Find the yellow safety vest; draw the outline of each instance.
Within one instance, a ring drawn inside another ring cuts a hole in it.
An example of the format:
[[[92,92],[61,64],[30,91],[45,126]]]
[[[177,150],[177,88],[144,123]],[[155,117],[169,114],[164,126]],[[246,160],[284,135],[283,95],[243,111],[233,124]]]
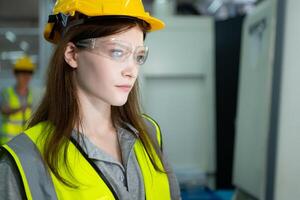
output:
[[[25,111],[21,111],[8,115],[2,115],[2,119],[1,132],[2,134],[0,140],[0,144],[1,142],[3,144],[7,142],[12,138],[21,133],[25,130],[26,124],[26,123],[29,119],[31,117],[32,109],[28,107]],[[9,87],[5,89],[2,91],[6,94],[3,94],[8,97],[8,104],[9,108],[13,109],[17,109],[21,107],[21,103],[18,96],[15,91],[13,87]],[[27,103],[28,105],[32,105],[32,94],[30,89],[27,98]]]
[[[38,140],[39,136],[43,133],[44,128],[47,124],[45,122],[37,125],[29,129],[7,144],[2,146],[12,155],[15,160],[23,181],[26,195],[29,200],[34,199],[42,199],[44,190],[50,190],[46,195],[51,196],[51,185],[46,180],[47,186],[43,189],[38,189],[40,188],[45,177],[51,177],[53,185],[53,195],[51,199],[72,200],[76,199],[91,200],[110,200],[119,199],[116,195],[113,189],[102,174],[100,170],[91,163],[81,152],[78,146],[71,142],[68,148],[67,155],[67,160],[72,171],[72,177],[68,172],[65,165],[61,162],[59,165],[59,170],[63,178],[80,186],[77,188],[71,188],[63,184],[54,176],[52,172],[47,169],[39,178],[38,171],[42,171],[44,170],[34,168],[41,168],[39,162],[42,163],[35,155],[23,155],[24,151],[28,151],[30,143],[41,152],[43,144],[42,140]],[[137,140],[134,146],[134,150],[143,176],[146,198],[146,200],[171,200],[168,178],[167,174],[156,171],[151,162],[141,141]],[[35,160],[31,167],[24,167],[24,163],[30,163],[30,159]],[[158,125],[150,119],[147,119],[155,126],[154,130],[159,131]],[[157,132],[158,141],[160,142],[161,140],[160,132]],[[161,166],[161,163],[156,155],[156,159]],[[39,182],[36,186],[30,183]],[[42,179],[38,181],[32,179]],[[20,149],[21,145],[24,149]],[[55,193],[56,197],[53,197]],[[31,175],[30,173],[35,173]]]

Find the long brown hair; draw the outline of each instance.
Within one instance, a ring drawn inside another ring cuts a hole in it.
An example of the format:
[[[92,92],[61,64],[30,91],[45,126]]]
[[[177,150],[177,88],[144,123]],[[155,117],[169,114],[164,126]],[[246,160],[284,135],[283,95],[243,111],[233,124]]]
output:
[[[75,70],[68,65],[64,59],[64,53],[67,43],[71,42],[75,43],[82,39],[102,37],[122,32],[136,26],[140,27],[145,36],[149,29],[149,25],[139,19],[112,17],[110,18],[99,19],[76,26],[70,28],[64,35],[61,40],[57,45],[48,68],[46,91],[41,103],[34,114],[29,124],[30,128],[41,122],[47,121],[52,126],[47,126],[44,132],[45,142],[42,153],[45,162],[54,175],[65,184],[71,187],[76,187],[74,184],[69,182],[62,177],[58,169],[58,166],[62,155],[65,166],[70,169],[67,162],[67,151],[72,131],[76,127],[78,131],[81,123],[79,101],[77,94],[75,82]],[[125,122],[129,123],[135,127],[139,132],[139,136],[156,170],[163,173],[167,171],[159,167],[158,161],[154,159],[156,154],[160,159],[161,163],[163,164],[162,154],[158,145],[154,138],[147,134],[146,126],[141,115],[137,81],[129,95],[128,100],[125,105],[118,107],[112,107],[112,120],[115,125]]]

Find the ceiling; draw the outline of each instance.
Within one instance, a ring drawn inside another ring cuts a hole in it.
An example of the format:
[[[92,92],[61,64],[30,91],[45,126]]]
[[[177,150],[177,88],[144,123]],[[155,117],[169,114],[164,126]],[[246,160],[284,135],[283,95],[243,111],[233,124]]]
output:
[[[37,27],[38,25],[38,0],[1,0],[0,3],[0,27]]]

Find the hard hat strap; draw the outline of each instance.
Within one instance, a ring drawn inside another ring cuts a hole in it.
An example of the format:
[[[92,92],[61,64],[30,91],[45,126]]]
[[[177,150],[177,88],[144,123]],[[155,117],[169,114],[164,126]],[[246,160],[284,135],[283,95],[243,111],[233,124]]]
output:
[[[62,25],[62,27],[66,27],[68,23],[69,15],[66,15],[62,13],[59,13],[55,15],[49,15],[48,22],[49,23],[60,23],[58,24]]]
[[[52,39],[53,39],[55,35],[56,29],[62,29],[64,33],[65,32],[64,30],[68,27],[69,15],[66,15],[62,13],[59,13],[55,15],[49,15],[48,19],[48,23],[52,23],[54,24],[50,33],[49,38]]]

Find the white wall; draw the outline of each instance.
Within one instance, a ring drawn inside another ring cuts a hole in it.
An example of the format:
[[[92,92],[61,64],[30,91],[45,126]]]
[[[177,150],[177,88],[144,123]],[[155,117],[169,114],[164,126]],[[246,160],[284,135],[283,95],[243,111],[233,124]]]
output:
[[[214,96],[214,22],[212,18],[206,17],[177,16],[175,17],[165,17],[161,19],[166,23],[166,28],[160,31],[151,33],[147,35],[146,42],[150,50],[148,59],[145,65],[141,69],[141,90],[143,99],[142,103],[145,112],[159,122],[163,135],[165,151],[181,183],[192,184],[203,184],[214,187],[214,178],[212,175],[205,178],[206,174],[215,174],[215,148],[214,144],[215,138],[214,129],[215,125]]]
[[[281,104],[279,122],[279,135],[278,142],[277,165],[275,189],[275,200],[295,199],[299,199],[300,193],[300,183],[299,179],[300,175],[300,158],[299,154],[300,150],[300,91],[299,87],[300,83],[300,25],[299,21],[300,17],[300,0],[287,0],[286,4],[285,35],[284,39],[283,60],[282,79],[281,100]]]

